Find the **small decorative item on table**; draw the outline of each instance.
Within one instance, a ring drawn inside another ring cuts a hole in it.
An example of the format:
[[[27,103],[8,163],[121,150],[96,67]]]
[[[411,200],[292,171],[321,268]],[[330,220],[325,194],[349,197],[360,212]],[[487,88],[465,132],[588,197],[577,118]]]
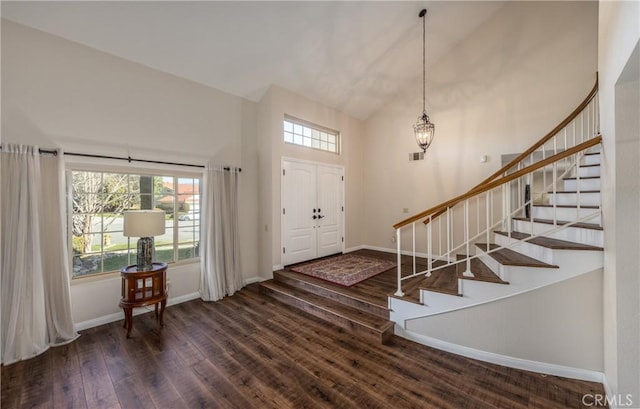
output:
[[[127,266],[121,270],[122,284],[122,297],[119,306],[124,310],[124,327],[127,328],[127,338],[129,338],[133,325],[133,308],[144,307],[150,305],[155,305],[155,315],[163,327],[163,315],[166,304],[167,297],[166,282],[166,275],[167,263],[153,262],[149,268],[144,270],[139,270],[137,265]]]

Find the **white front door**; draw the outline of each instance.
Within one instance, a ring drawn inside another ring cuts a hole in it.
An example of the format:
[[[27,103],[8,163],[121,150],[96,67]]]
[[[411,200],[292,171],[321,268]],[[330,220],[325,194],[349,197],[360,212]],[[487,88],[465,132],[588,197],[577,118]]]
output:
[[[283,264],[287,265],[342,252],[343,176],[343,168],[286,160],[283,162],[282,189],[283,206],[282,210],[283,224]]]
[[[342,186],[343,172],[343,168],[328,167],[319,165],[317,168],[317,203],[318,209],[317,238],[317,257],[322,257],[333,254],[342,252],[342,210],[343,202],[342,198],[343,192]]]

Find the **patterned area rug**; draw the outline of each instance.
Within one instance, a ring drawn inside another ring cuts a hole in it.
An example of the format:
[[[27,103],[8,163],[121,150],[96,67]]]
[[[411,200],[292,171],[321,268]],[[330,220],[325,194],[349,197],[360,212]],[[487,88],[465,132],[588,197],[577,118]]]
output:
[[[349,287],[392,268],[396,266],[395,262],[364,256],[348,254],[329,258],[292,267],[291,270],[297,272],[344,286]]]

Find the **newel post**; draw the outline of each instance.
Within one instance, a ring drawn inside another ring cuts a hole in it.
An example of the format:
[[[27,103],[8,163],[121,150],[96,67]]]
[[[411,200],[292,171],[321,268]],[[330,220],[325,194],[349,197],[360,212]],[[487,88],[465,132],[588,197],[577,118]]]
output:
[[[397,292],[393,295],[400,297],[404,296],[404,293],[402,291],[402,287],[401,264],[401,240],[400,227],[396,231],[397,256]]]

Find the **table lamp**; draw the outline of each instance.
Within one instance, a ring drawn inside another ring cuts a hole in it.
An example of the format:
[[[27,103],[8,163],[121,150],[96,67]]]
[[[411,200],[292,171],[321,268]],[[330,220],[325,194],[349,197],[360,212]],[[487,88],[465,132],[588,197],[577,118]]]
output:
[[[137,244],[137,270],[142,271],[151,270],[154,252],[154,236],[165,234],[165,212],[160,210],[134,210],[134,211],[124,211],[124,236],[131,237],[139,237]]]

